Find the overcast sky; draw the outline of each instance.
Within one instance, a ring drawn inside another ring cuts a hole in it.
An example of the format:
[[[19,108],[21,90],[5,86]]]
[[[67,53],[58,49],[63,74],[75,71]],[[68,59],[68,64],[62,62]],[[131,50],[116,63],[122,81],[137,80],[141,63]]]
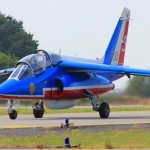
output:
[[[74,55],[82,57],[92,58],[94,59],[103,56],[115,27],[124,7],[128,7],[131,11],[131,19],[129,29],[128,40],[126,50],[125,65],[141,68],[150,68],[150,4],[150,0],[85,0],[0,0],[0,10],[3,14],[10,15],[17,19],[23,21],[24,29],[28,32],[34,34],[34,39],[39,41],[39,49],[43,49],[58,53],[59,49],[62,49],[61,53],[67,55]],[[126,76],[125,78],[116,83],[118,89],[124,87],[127,81]]]

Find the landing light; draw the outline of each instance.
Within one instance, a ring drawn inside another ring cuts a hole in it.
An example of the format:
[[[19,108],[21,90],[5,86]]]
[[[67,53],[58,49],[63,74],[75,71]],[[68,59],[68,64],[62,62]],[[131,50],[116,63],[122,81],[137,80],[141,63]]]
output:
[[[70,123],[69,125],[69,119],[67,119],[69,118],[65,119],[65,124],[61,123],[61,128],[67,128],[75,126],[74,125],[74,123]]]

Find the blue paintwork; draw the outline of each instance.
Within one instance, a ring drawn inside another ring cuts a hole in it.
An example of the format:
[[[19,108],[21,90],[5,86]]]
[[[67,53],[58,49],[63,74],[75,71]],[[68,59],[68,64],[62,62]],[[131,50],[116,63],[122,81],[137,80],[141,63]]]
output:
[[[56,82],[54,81],[58,78],[62,78],[65,80],[64,87],[64,88],[69,87],[89,86],[94,85],[92,86],[100,85],[104,85],[111,84],[111,82],[120,78],[126,74],[124,73],[130,73],[131,75],[135,75],[150,76],[150,70],[137,69],[121,66],[115,66],[100,64],[84,62],[70,61],[64,60],[63,62],[57,63],[59,64],[54,66],[56,67],[51,67],[47,69],[37,76],[35,74],[33,77],[22,80],[9,79],[4,82],[0,87],[0,94],[22,95],[31,95],[29,86],[32,82],[35,86],[35,90],[32,96],[37,95],[43,95],[43,88],[56,88],[57,86]]]
[[[115,30],[112,37],[107,49],[105,53],[104,62],[104,64],[106,64],[110,65],[112,61],[113,57],[114,51],[115,50],[119,35],[123,21],[124,20],[120,20],[120,18],[118,22]]]
[[[126,7],[125,10],[122,14],[122,16],[119,20],[116,27],[113,35],[103,58],[94,60],[90,59],[74,57],[64,56],[52,53],[48,53],[47,51],[42,50],[38,50],[37,54],[27,56],[19,61],[16,65],[17,67],[16,69],[12,68],[3,70],[0,71],[0,75],[13,73],[5,82],[0,85],[0,98],[5,99],[10,98],[14,96],[17,99],[21,99],[23,95],[27,101],[30,98],[36,99],[37,97],[41,99],[59,99],[63,98],[67,99],[67,93],[69,95],[68,99],[75,99],[84,97],[84,91],[88,90],[96,93],[94,95],[103,93],[108,91],[113,90],[114,86],[112,82],[126,75],[129,77],[131,75],[146,76],[150,76],[150,70],[132,68],[124,66],[111,65],[113,57],[114,50],[115,50],[118,39],[123,40],[119,36],[120,32],[124,33],[120,31],[123,23],[123,20],[127,20],[130,12]],[[119,41],[120,46],[124,41]],[[71,95],[73,91],[74,95]],[[119,57],[116,59],[119,60]]]
[[[78,72],[86,72],[93,73],[91,72],[101,74],[101,71],[103,74],[103,71],[109,71],[109,73],[116,74],[124,74],[129,73],[131,75],[148,76],[150,76],[150,70],[144,69],[139,69],[127,67],[121,66],[106,65],[102,64],[98,64],[83,62],[85,63],[81,62],[69,61],[65,61],[61,63],[60,64],[59,66],[65,69],[66,67],[67,71]]]
[[[30,95],[30,91],[29,87],[32,82],[35,86],[35,91],[33,95],[43,95],[43,88],[49,88],[50,86],[50,80],[51,78],[49,77],[54,77],[56,73],[54,72],[59,68],[48,68],[45,72],[37,76],[34,75],[33,77],[25,79],[26,80],[21,80],[11,79],[11,78],[7,80],[3,83],[0,86],[0,94],[12,94],[17,95],[15,94],[22,95]]]

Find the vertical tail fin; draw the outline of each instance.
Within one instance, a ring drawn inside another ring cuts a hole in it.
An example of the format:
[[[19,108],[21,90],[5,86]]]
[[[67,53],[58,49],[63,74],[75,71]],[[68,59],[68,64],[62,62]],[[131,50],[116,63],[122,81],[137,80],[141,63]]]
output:
[[[121,17],[120,17],[114,32],[111,39],[104,56],[104,62],[102,63],[106,64],[111,65],[109,64],[114,65],[123,65],[124,61],[124,60],[126,45],[128,30],[130,15],[130,10],[128,8],[124,8],[123,12],[122,13]]]

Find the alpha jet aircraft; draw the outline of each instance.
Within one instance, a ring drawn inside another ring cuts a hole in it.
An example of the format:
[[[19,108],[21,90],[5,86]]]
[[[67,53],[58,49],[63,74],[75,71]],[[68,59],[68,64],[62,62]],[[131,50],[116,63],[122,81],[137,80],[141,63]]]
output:
[[[86,98],[90,98],[93,108],[93,110],[98,111],[101,118],[108,118],[110,113],[110,109],[108,103],[103,102],[99,105],[97,102],[96,96],[105,93],[114,89],[113,81],[123,77],[125,75],[130,78],[130,75],[146,76],[150,76],[150,70],[131,68],[123,66],[126,46],[128,30],[129,23],[130,17],[130,11],[128,8],[124,8],[123,12],[118,22],[109,44],[104,56],[100,59],[95,60],[75,57],[64,56],[48,52],[44,50],[38,50],[36,54],[32,54],[25,57],[18,61],[15,68],[6,69],[0,71],[0,75],[6,74],[10,74],[9,78],[5,82],[0,85],[0,99],[8,100],[9,107],[8,108],[8,112],[10,119],[17,119],[17,112],[12,108],[13,104],[13,100],[40,100],[33,106],[33,113],[35,118],[42,118],[44,113],[43,101],[47,107],[51,109],[62,109],[69,108],[75,106],[80,99]]]

